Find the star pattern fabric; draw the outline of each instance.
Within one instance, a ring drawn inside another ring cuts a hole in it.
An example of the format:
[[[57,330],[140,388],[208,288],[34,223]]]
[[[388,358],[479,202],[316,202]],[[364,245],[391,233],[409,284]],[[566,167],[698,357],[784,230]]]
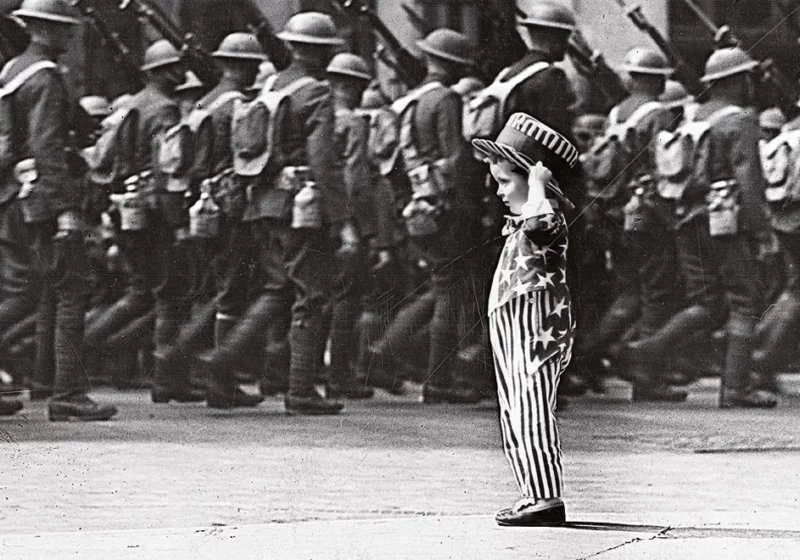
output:
[[[516,216],[509,216],[502,232],[506,239],[495,273],[489,300],[489,313],[501,307],[511,299],[532,292],[543,290],[556,291],[561,304],[555,318],[560,318],[569,303],[566,274],[566,256],[568,244],[566,222],[556,203],[552,203],[554,212],[526,219]]]

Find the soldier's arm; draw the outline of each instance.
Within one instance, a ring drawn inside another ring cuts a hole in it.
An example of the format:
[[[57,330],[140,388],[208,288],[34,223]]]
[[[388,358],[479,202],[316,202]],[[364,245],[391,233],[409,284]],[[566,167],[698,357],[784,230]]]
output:
[[[69,210],[78,210],[81,205],[81,193],[80,184],[69,176],[65,150],[68,143],[69,103],[65,87],[54,71],[46,70],[39,72],[28,80],[20,94],[31,100],[28,123],[28,139],[31,155],[35,160],[38,173],[37,185],[47,196],[50,206],[57,215]]]
[[[351,200],[361,196],[368,196],[371,191],[367,187],[370,175],[369,171],[368,146],[369,131],[367,123],[364,119],[353,116],[348,124],[345,150],[343,156],[343,165],[344,182]]]
[[[328,87],[320,84],[306,89],[309,93],[303,101],[308,109],[305,125],[306,135],[306,150],[311,173],[323,195],[326,222],[330,225],[340,224],[350,219],[350,203],[336,161],[339,156],[336,152],[336,147],[333,141],[335,130],[335,118],[331,94]]]
[[[769,222],[766,211],[766,204],[764,196],[765,181],[761,165],[759,153],[759,129],[754,119],[748,116],[740,116],[729,119],[725,131],[728,141],[726,142],[734,178],[738,183],[741,194],[741,204],[740,215],[742,223],[750,227],[757,233],[769,231]]]
[[[462,122],[463,114],[461,97],[453,91],[448,91],[446,95],[440,100],[436,108],[435,122],[438,145],[444,161],[441,162],[440,169],[453,184],[459,172],[459,165],[466,153],[466,144],[462,134]]]

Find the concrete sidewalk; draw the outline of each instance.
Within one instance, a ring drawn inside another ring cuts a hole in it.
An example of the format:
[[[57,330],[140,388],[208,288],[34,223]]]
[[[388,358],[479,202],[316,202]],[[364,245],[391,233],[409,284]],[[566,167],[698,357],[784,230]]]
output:
[[[153,406],[145,393],[102,392],[98,397],[120,403],[121,419],[103,424],[48,424],[42,403],[30,403],[22,416],[0,420],[0,558],[112,558],[321,558],[604,558],[800,559],[800,375],[784,379],[789,394],[773,411],[720,411],[715,407],[717,383],[709,380],[696,384],[687,404],[630,404],[628,385],[614,382],[606,395],[577,399],[559,416],[565,456],[568,527],[553,529],[498,529],[492,513],[517,498],[511,475],[500,449],[495,407],[490,403],[468,407],[420,405],[416,394],[348,404],[347,414],[337,418],[287,418],[277,398],[254,410],[220,413],[198,405]]]

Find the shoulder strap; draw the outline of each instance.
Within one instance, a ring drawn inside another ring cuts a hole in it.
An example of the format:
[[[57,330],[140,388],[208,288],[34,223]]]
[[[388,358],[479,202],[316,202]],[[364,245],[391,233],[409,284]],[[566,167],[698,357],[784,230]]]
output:
[[[711,114],[706,120],[711,126],[718,123],[727,117],[736,114],[740,113],[744,110],[742,108],[737,106],[731,105],[718,110]]]
[[[662,103],[655,101],[651,101],[644,104],[634,111],[624,123],[625,128],[634,128],[649,114],[663,107]]]
[[[278,91],[282,94],[286,96],[290,96],[301,89],[318,81],[310,76],[304,76]]]
[[[421,98],[425,94],[445,86],[439,82],[431,82],[416,89],[397,100],[391,105],[392,110],[398,115],[402,113],[410,106]]]
[[[34,63],[26,68],[4,85],[0,91],[4,95],[8,95],[13,93],[27,81],[31,77],[40,71],[46,69],[53,69],[57,67],[54,62],[47,60],[43,60]],[[14,61],[14,59],[3,68],[3,75],[7,74],[10,66]]]
[[[609,113],[608,118],[609,123],[609,127],[619,124],[619,106],[614,106]]]
[[[218,97],[210,104],[205,109],[208,113],[212,113],[232,100],[241,99],[245,97],[243,93],[235,90],[222,93],[219,97]]]
[[[545,61],[540,61],[530,65],[522,70],[516,75],[506,81],[503,81],[505,77],[511,69],[509,68],[504,71],[496,78],[495,83],[502,83],[504,88],[508,88],[509,91],[511,91],[523,82],[540,72],[550,67],[552,65]]]

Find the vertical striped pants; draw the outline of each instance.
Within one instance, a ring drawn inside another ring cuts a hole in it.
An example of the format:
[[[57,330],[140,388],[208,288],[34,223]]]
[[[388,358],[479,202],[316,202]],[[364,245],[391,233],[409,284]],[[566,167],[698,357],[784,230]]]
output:
[[[568,327],[559,331],[553,328],[552,317],[556,299],[552,293],[545,290],[516,297],[490,315],[491,340],[496,370],[500,411],[500,422],[505,452],[523,497],[538,499],[558,498],[562,496],[562,463],[560,442],[555,416],[557,387],[562,373],[570,361],[572,349],[572,319],[568,308],[557,322]],[[549,336],[554,332],[560,335],[551,341]]]

